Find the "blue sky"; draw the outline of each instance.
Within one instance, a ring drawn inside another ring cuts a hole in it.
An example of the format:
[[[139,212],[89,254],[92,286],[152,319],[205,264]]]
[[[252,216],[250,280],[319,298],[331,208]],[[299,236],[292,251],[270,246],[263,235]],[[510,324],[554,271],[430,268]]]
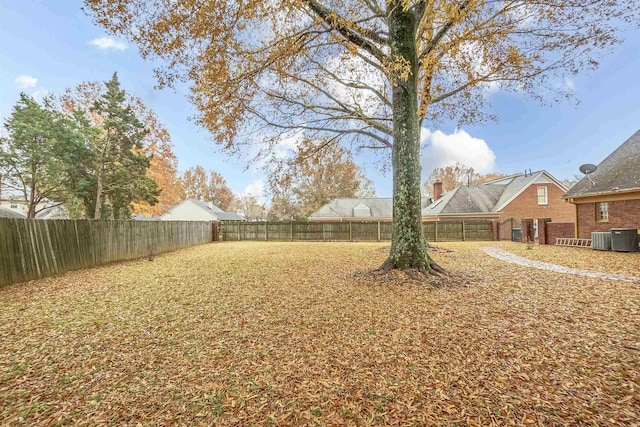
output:
[[[628,28],[622,34],[625,40],[602,56],[598,70],[559,80],[556,84],[572,86],[579,103],[564,102],[551,105],[542,105],[520,94],[494,93],[490,95],[491,109],[498,117],[499,121],[459,127],[454,122],[444,123],[439,129],[430,129],[431,138],[423,157],[424,179],[432,168],[455,159],[468,163],[480,170],[510,173],[531,169],[545,169],[560,179],[571,177],[582,163],[597,163],[640,128],[640,29]],[[94,25],[82,11],[80,0],[0,0],[0,118],[6,118],[22,90],[37,97],[45,92],[59,93],[84,81],[105,81],[116,70],[125,89],[139,97],[158,114],[160,120],[170,132],[181,171],[199,164],[223,174],[233,192],[259,191],[264,180],[262,172],[254,167],[247,168],[243,160],[220,153],[205,131],[188,119],[196,113],[186,98],[187,87],[161,91],[154,88],[153,63],[141,59],[135,46],[126,44],[100,48],[90,41],[108,36],[103,29]],[[378,164],[362,162],[366,176],[373,180],[378,197],[392,196],[391,173],[382,174]]]

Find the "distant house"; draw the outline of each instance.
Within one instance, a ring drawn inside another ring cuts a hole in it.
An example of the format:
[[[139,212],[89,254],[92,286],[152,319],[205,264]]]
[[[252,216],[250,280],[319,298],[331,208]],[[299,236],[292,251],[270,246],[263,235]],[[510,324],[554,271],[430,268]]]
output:
[[[44,209],[36,214],[36,219],[44,219],[48,220],[59,219],[69,219],[69,216],[64,206],[59,205]]]
[[[69,217],[64,207],[61,205],[50,202],[44,202],[37,205],[36,208],[38,212],[36,215],[36,219],[68,219]],[[0,199],[0,208],[19,214],[19,217],[26,218],[28,213],[28,205],[26,200],[10,198],[8,199]]]
[[[313,222],[340,222],[375,221],[388,222],[392,221],[393,209],[393,203],[392,198],[337,198],[328,203],[309,216],[309,220]],[[425,198],[423,201],[423,207],[427,205],[431,200]]]
[[[583,178],[570,189],[563,197],[575,205],[576,221],[576,238],[591,238],[591,231],[608,231],[612,228],[640,228],[640,129],[614,151],[598,165],[596,170]]]
[[[169,212],[161,216],[160,219],[165,221],[169,220],[186,221],[242,221],[245,219],[240,215],[233,212],[226,212],[213,204],[194,199],[187,199],[172,207]]]
[[[438,221],[490,221],[495,223],[495,236],[504,239],[511,239],[512,228],[520,225],[521,219],[531,219],[534,226],[534,234],[538,219],[547,219],[553,222],[568,223],[574,222],[574,210],[571,204],[567,203],[562,197],[567,190],[565,186],[546,171],[539,171],[525,174],[517,174],[472,186],[461,186],[447,193],[442,194],[442,183],[435,182],[433,199],[423,199],[422,218],[423,222]],[[393,207],[392,198],[339,198],[331,201],[312,214],[308,219],[313,222],[384,221],[392,221]]]
[[[361,221],[392,221],[392,198],[336,198],[310,215],[309,220],[315,222],[338,222]]]
[[[21,218],[23,219],[27,217],[16,210],[8,208],[3,206],[0,206],[0,218]]]
[[[455,221],[464,220],[473,221],[478,220],[491,221],[499,225],[498,237],[502,239],[510,239],[513,225],[513,219],[517,222],[523,219],[532,219],[535,228],[539,219],[548,219],[553,222],[570,223],[574,221],[574,209],[562,197],[567,190],[565,186],[545,170],[524,174],[517,174],[472,186],[460,186],[449,192],[442,194],[441,183],[434,184],[434,201],[422,210],[423,221]]]

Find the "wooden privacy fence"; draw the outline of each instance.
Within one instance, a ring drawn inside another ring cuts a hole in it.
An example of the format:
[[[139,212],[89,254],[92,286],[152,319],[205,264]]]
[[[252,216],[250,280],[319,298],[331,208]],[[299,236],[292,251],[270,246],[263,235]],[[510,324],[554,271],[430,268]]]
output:
[[[150,250],[156,254],[205,243],[212,241],[212,226],[210,222],[103,220],[39,220],[0,218],[0,285],[20,282],[44,277],[73,270],[93,267],[116,261],[127,260],[147,256]]]
[[[391,222],[222,222],[219,229],[220,239],[226,241],[250,240],[281,241],[373,241],[391,240],[392,226]],[[490,240],[494,239],[491,221],[478,222],[455,221],[423,222],[423,232],[427,241],[454,241],[477,240]]]

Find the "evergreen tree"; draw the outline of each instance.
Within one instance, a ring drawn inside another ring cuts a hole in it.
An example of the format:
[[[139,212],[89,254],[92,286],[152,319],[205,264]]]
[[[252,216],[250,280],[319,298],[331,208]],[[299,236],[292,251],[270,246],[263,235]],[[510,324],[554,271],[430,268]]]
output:
[[[131,203],[135,201],[143,201],[152,205],[156,203],[159,192],[157,183],[145,175],[152,158],[143,154],[143,143],[147,131],[130,106],[126,104],[126,95],[120,84],[116,73],[114,73],[112,79],[105,83],[106,91],[94,104],[89,113],[99,117],[99,133],[90,128],[89,139],[94,161],[95,187],[94,218],[99,219],[107,215],[113,218],[125,218],[130,216]]]
[[[54,109],[50,100],[46,99],[42,106],[27,94],[22,94],[5,125],[9,137],[0,140],[0,169],[4,178],[4,186],[22,195],[28,206],[28,218],[35,218],[36,214],[44,208],[45,202],[49,207],[54,203],[62,204],[74,198],[74,184],[77,180],[78,165],[87,157],[87,152],[83,144],[82,136],[72,121],[67,117]]]

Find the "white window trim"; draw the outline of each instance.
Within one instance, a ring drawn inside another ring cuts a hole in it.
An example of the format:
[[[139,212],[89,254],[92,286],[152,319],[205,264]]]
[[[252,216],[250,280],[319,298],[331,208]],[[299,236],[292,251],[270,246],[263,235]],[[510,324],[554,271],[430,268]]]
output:
[[[538,205],[548,205],[548,188],[545,184],[545,186],[540,185],[538,186],[537,187],[537,197]],[[540,190],[542,187],[544,190],[544,200],[541,204],[540,199],[540,195],[541,197]]]
[[[609,202],[599,202],[595,205],[597,205],[597,218],[596,218],[598,222],[609,222]],[[607,207],[606,210],[606,218],[601,214],[604,212],[601,208],[605,203]]]

